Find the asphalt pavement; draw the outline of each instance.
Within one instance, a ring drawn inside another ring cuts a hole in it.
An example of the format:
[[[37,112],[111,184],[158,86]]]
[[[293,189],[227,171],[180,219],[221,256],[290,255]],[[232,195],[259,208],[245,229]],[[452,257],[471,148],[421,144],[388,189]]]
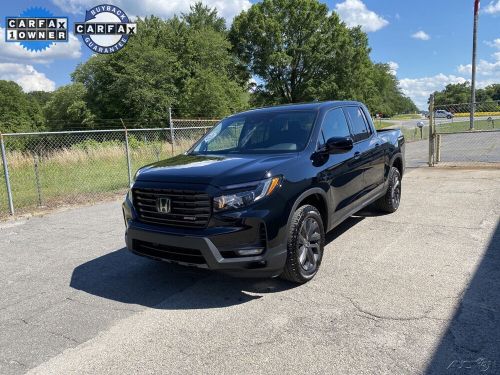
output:
[[[386,373],[410,374],[431,373],[500,373],[500,357],[500,170],[459,170],[419,168],[410,170],[403,180],[403,201],[398,213],[383,216],[368,210],[352,218],[330,233],[321,270],[313,282],[298,287],[280,280],[258,280],[236,279],[205,271],[159,263],[132,255],[123,248],[123,225],[119,202],[111,202],[52,213],[27,220],[0,223],[0,374],[68,374],[147,373],[170,374],[201,373],[314,373],[363,374]]]

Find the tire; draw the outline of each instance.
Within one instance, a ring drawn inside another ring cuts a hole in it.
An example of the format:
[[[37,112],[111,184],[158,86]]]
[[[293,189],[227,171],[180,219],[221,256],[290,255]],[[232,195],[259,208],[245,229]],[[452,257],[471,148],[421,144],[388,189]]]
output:
[[[452,119],[452,117],[453,116],[449,115],[448,114],[447,119]]]
[[[285,267],[281,277],[292,282],[300,284],[306,283],[314,277],[318,271],[320,267],[323,255],[325,240],[324,228],[321,216],[319,212],[314,206],[308,205],[304,205],[296,210],[293,216],[289,229],[287,247],[288,252]]]
[[[376,207],[380,210],[384,212],[390,213],[394,213],[399,207],[401,199],[401,176],[399,170],[392,166],[389,172],[388,183],[388,187],[385,195],[379,199],[376,203]]]

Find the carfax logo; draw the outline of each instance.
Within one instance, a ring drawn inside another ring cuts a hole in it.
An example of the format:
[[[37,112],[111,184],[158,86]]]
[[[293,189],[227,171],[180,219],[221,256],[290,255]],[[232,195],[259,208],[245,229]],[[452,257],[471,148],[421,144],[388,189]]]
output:
[[[85,22],[75,23],[74,28],[75,35],[81,35],[84,42],[92,51],[102,54],[108,54],[116,52],[122,49],[126,44],[130,35],[136,34],[137,28],[136,23],[131,23],[125,12],[118,7],[113,5],[99,5],[92,8],[86,12]]]
[[[33,7],[26,10],[19,16],[10,16],[6,17],[5,38],[6,42],[20,42],[22,47],[30,51],[42,51],[49,47],[54,43],[59,42],[68,42],[68,21],[67,17],[55,17],[47,9]]]

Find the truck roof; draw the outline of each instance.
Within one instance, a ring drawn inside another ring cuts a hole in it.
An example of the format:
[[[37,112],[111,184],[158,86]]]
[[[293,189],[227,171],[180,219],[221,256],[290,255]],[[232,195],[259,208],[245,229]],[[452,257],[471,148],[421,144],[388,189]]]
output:
[[[252,109],[241,113],[266,112],[271,112],[287,110],[298,110],[296,111],[305,110],[315,110],[326,109],[339,106],[340,105],[363,105],[362,103],[355,101],[326,101],[322,102],[303,103],[293,104],[288,104]],[[242,114],[240,113],[235,115]]]

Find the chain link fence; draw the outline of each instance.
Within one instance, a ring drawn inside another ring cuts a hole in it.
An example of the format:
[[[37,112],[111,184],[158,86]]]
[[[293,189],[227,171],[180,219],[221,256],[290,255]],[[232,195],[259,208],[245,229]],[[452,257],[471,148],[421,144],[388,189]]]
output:
[[[436,105],[430,113],[431,122],[433,126],[433,136],[430,143],[429,165],[452,166],[477,166],[500,167],[500,101],[498,102],[482,102],[471,105],[471,103]],[[474,112],[473,121],[470,112]]]
[[[39,208],[88,203],[124,193],[130,184],[130,179],[141,166],[171,157],[184,152],[219,121],[217,120],[180,120],[172,119],[172,126],[135,129],[126,128],[97,130],[2,134],[0,137],[2,150],[2,164],[3,172],[0,177],[0,216],[34,211]]]

